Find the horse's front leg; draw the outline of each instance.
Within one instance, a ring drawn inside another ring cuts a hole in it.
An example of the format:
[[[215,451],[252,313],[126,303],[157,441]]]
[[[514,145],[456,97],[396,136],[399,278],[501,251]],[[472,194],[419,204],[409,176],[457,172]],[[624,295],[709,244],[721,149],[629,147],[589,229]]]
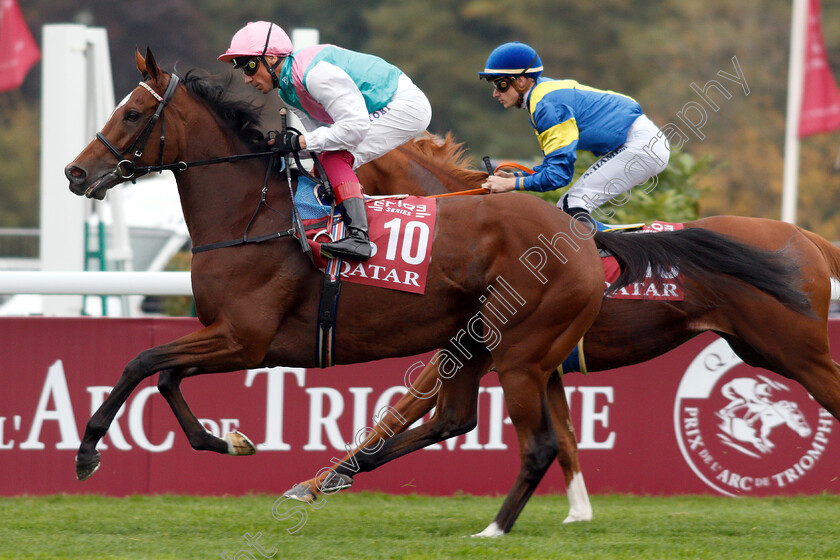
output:
[[[264,355],[269,341],[258,341],[246,346],[232,336],[227,327],[220,322],[172,342],[142,352],[128,363],[114,388],[88,422],[76,459],[76,475],[79,480],[85,480],[94,474],[100,463],[100,455],[95,447],[106,433],[118,411],[141,381],[164,369],[183,369],[195,367],[217,372],[239,370],[258,364]]]
[[[473,536],[480,537],[497,537],[508,533],[551,464],[558,454],[559,446],[552,426],[546,392],[546,381],[539,371],[523,369],[503,370],[496,365],[499,379],[504,391],[509,416],[516,430],[519,443],[521,464],[520,471],[514,484],[493,522],[481,532]]]
[[[149,350],[140,353],[134,360],[127,364],[118,382],[99,408],[88,421],[80,447],[75,459],[76,463],[76,475],[78,480],[83,481],[93,475],[100,465],[100,454],[96,449],[96,445],[103,438],[120,408],[141,381],[155,373],[148,364],[148,356]]]
[[[184,378],[202,374],[207,372],[198,368],[180,368],[161,371],[158,380],[158,390],[166,400],[188,439],[191,446],[196,450],[206,450],[238,456],[252,455],[257,452],[254,444],[243,434],[237,431],[229,432],[222,438],[217,437],[205,429],[192,412],[180,389],[180,383]]]

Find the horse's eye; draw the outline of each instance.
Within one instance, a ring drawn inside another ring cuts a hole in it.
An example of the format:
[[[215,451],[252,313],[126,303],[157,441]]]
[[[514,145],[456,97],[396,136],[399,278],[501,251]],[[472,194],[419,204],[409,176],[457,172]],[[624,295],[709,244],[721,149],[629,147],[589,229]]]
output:
[[[136,121],[140,118],[140,114],[138,111],[134,110],[128,110],[125,116],[125,120],[130,121]]]

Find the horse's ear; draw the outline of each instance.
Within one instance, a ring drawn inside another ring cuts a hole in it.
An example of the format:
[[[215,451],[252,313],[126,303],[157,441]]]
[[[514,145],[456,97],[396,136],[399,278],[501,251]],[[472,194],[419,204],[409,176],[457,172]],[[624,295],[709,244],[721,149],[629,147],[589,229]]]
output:
[[[139,50],[135,50],[135,55],[137,68],[144,76],[147,74],[146,67],[146,62],[144,58],[141,54]]]
[[[153,81],[158,81],[162,74],[159,68],[149,47],[147,47],[145,59],[145,72],[151,77]]]

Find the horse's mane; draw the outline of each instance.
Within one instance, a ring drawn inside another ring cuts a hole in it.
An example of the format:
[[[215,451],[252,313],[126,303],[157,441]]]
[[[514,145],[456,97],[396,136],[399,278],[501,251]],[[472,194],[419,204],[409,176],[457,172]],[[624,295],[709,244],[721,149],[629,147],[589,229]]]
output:
[[[468,167],[468,150],[463,143],[456,141],[450,131],[443,137],[427,133],[395,148],[427,168],[433,168],[448,174],[458,181],[471,184],[478,181],[484,182],[488,173]]]
[[[183,79],[184,85],[191,94],[208,105],[223,123],[254,151],[264,150],[264,135],[260,128],[261,118],[261,108],[250,101],[236,98],[230,93],[231,78],[218,82],[213,80],[208,77],[197,74],[195,70],[189,70]]]

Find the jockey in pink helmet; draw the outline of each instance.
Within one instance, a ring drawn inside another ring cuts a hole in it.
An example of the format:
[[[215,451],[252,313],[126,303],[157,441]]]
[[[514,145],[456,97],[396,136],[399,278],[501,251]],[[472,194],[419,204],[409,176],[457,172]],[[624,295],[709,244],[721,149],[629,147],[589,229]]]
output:
[[[250,23],[233,35],[230,47],[219,59],[232,64],[245,73],[245,81],[266,94],[277,87],[281,100],[300,118],[306,131],[302,136],[290,131],[278,138],[276,147],[283,153],[304,149],[321,154],[320,160],[332,185],[346,223],[348,235],[343,239],[322,245],[322,253],[353,260],[367,260],[372,254],[362,188],[353,169],[388,152],[423,132],[431,120],[431,107],[426,97],[403,72],[380,58],[330,45],[318,45],[294,51],[288,35],[277,25],[262,21]]]

